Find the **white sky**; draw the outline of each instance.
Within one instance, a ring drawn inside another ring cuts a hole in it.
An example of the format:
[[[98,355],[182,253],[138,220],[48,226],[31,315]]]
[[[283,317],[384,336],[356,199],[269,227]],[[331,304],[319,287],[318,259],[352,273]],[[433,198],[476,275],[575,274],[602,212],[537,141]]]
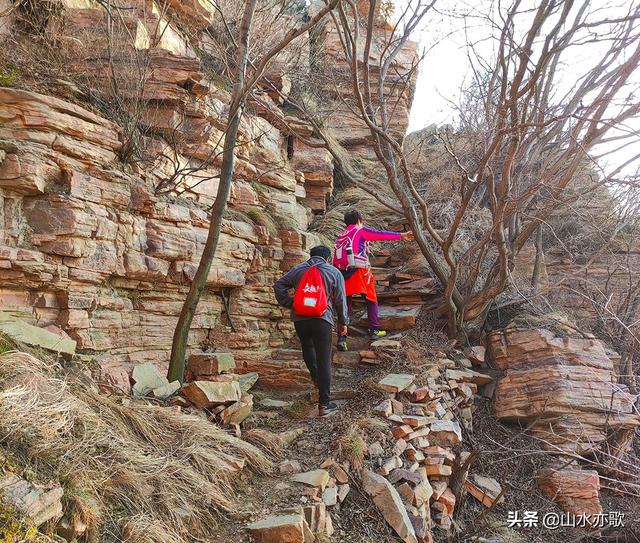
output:
[[[468,57],[467,39],[478,41],[477,48],[485,57],[490,57],[495,42],[485,39],[492,33],[489,24],[475,16],[480,13],[484,14],[497,5],[491,0],[437,0],[436,5],[437,10],[431,14],[415,37],[426,54],[419,73],[409,124],[409,132],[418,130],[432,124],[440,125],[456,121],[452,101],[458,103],[461,88],[467,83],[471,74],[471,62]],[[570,85],[585,72],[594,60],[594,51],[585,47],[573,49],[564,70],[564,78],[561,82]],[[626,0],[596,0],[592,3],[598,11],[595,17],[616,15],[630,5]],[[639,151],[637,145],[620,151],[606,159],[610,167],[625,161]],[[410,0],[396,0],[396,12]],[[633,119],[630,124],[640,131],[640,119]],[[640,87],[640,73],[635,78],[635,91]],[[638,168],[637,164],[624,170],[628,173]],[[457,15],[464,13],[468,15],[463,22]],[[505,0],[503,7],[509,5]]]

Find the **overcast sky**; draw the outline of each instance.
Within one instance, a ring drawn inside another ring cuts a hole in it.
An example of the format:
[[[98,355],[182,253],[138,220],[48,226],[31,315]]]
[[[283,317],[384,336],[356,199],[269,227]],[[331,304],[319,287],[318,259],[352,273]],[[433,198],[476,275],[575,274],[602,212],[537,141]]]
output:
[[[436,4],[437,10],[433,12],[416,35],[416,39],[426,54],[419,73],[410,119],[409,131],[418,130],[431,124],[441,125],[455,121],[455,111],[451,102],[458,102],[461,89],[469,82],[471,63],[468,57],[467,39],[477,42],[477,49],[487,58],[492,55],[495,42],[485,38],[491,35],[491,27],[479,17],[496,5],[492,0],[438,0]],[[595,60],[598,51],[583,46],[571,50],[560,78],[560,84],[566,85],[568,90],[580,76],[584,74]],[[628,0],[597,0],[594,4],[598,10],[594,17],[612,16],[626,10],[630,4]],[[607,159],[610,166],[627,160],[639,152],[638,145],[618,152]],[[640,87],[640,73],[635,78],[635,91]],[[640,130],[640,118],[629,123]],[[627,173],[638,168],[637,162],[633,167],[625,169]],[[396,7],[403,4],[408,0],[396,0]],[[464,19],[459,16],[463,13],[468,14]]]

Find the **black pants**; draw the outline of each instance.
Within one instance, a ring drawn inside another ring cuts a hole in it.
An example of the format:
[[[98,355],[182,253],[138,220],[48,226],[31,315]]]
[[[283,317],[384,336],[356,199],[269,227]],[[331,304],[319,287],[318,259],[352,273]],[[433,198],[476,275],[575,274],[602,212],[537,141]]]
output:
[[[302,347],[303,357],[312,379],[319,392],[319,401],[321,405],[329,403],[330,399],[331,369],[332,339],[332,325],[319,317],[295,322],[294,325]]]

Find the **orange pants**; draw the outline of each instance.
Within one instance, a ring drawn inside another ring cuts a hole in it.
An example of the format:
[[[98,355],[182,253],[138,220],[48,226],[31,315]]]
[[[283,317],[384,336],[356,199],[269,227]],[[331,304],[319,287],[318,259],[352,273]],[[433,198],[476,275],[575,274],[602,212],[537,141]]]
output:
[[[348,278],[345,282],[346,296],[350,296],[358,294],[363,294],[368,301],[377,302],[377,296],[375,286],[375,280],[369,268],[360,268]]]

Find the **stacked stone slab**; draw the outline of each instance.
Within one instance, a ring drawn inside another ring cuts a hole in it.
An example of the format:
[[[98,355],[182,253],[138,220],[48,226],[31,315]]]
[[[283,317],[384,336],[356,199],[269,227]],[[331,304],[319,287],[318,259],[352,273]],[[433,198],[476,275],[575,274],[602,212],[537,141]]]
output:
[[[188,359],[185,374],[186,382],[180,391],[181,395],[197,408],[209,411],[220,424],[237,426],[249,416],[253,408],[253,397],[248,391],[251,385],[245,386],[239,375],[232,372],[236,366],[233,354],[228,352],[215,352],[211,353],[193,353]]]
[[[633,414],[633,398],[625,385],[618,383],[613,362],[598,339],[563,337],[543,329],[508,328],[491,334],[488,339],[488,356],[492,366],[505,371],[496,386],[495,399],[496,416],[502,420],[516,420],[533,423],[532,432],[541,438],[541,445],[552,450],[583,453],[592,451],[607,438],[608,433],[632,429],[640,425],[640,418]]]

